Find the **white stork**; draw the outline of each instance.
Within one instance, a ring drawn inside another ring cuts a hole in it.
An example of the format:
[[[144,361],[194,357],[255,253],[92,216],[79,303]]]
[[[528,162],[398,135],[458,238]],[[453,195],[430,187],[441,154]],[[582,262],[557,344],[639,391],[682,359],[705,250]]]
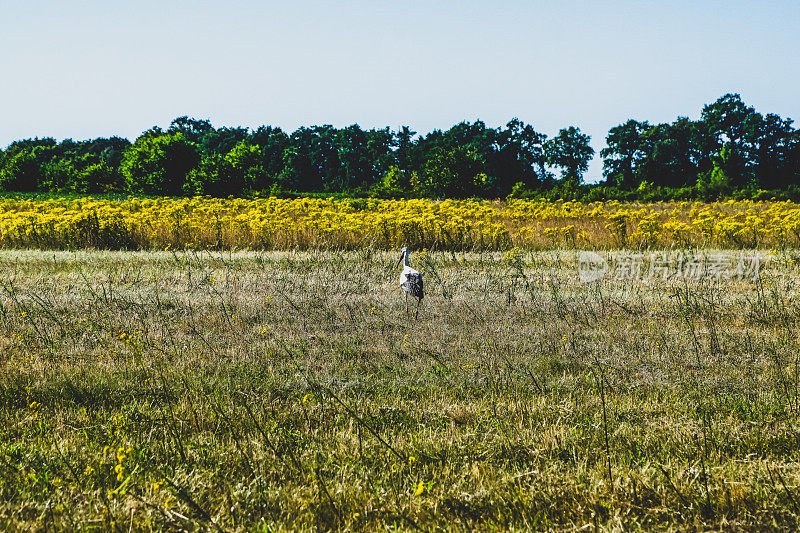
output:
[[[407,247],[402,247],[401,254],[396,266],[399,266],[402,260],[404,267],[400,277],[400,284],[402,289],[405,293],[406,311],[408,314],[408,298],[409,294],[413,297],[418,298],[418,302],[415,315],[415,320],[418,316],[418,313],[421,302],[424,296],[424,292],[422,274],[409,266],[409,251]]]

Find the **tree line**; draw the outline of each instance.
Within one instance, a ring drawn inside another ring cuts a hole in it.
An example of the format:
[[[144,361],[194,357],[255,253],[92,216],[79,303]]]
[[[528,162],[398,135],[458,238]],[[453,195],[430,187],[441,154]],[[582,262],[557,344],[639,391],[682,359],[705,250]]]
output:
[[[776,195],[800,198],[800,130],[793,129],[793,121],[774,114],[763,115],[744,103],[738,94],[728,94],[703,107],[699,121],[680,116],[673,123],[655,124],[631,119],[609,130],[602,152],[604,180],[592,186],[582,182],[594,153],[590,137],[571,125],[551,138],[514,117],[505,127],[491,128],[481,121],[459,123],[450,128],[419,135],[408,127],[365,130],[355,124],[341,129],[328,125],[299,128],[291,134],[273,126],[216,128],[208,121],[179,116],[165,130],[154,126],[133,141],[117,137],[78,141],[47,138],[16,141],[0,152],[0,190],[15,192],[85,193],[123,193],[153,195],[228,195],[335,193],[389,197],[554,197],[589,199],[666,199],[703,197]]]

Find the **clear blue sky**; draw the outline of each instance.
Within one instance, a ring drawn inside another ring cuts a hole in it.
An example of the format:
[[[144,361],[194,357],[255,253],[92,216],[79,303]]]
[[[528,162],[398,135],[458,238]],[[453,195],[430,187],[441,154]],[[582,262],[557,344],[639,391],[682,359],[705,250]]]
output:
[[[78,1],[0,1],[0,146],[35,136],[81,139],[117,135],[133,139],[153,125],[166,127],[174,117],[185,115],[210,119],[215,126],[276,125],[290,131],[301,125],[359,123],[363,128],[408,125],[421,134],[465,120],[481,119],[494,128],[515,116],[550,135],[571,124],[592,136],[592,146],[599,152],[608,129],[630,118],[659,122],[673,121],[678,115],[697,117],[702,106],[727,92],[737,92],[757,110],[800,120],[800,1],[683,0],[511,1],[506,2],[365,0],[313,1]],[[599,178],[602,168],[597,157],[587,179]]]

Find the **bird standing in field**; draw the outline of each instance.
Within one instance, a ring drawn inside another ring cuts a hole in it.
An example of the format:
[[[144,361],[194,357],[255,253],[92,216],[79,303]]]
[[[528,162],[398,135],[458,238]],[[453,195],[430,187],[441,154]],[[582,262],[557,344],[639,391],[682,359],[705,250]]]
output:
[[[409,266],[409,251],[407,247],[403,247],[401,251],[401,255],[397,263],[398,267],[402,261],[404,266],[400,279],[401,288],[405,293],[406,311],[408,314],[408,298],[409,294],[413,297],[417,297],[418,301],[415,316],[415,320],[418,316],[419,308],[424,295],[422,274]]]

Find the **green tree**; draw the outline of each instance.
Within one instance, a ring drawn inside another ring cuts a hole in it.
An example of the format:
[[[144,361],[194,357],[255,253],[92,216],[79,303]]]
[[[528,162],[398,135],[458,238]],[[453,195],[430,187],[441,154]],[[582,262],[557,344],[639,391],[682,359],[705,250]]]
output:
[[[410,170],[414,162],[414,152],[415,146],[414,137],[418,132],[413,131],[407,126],[402,126],[397,135],[397,149],[396,151],[397,165],[400,170],[405,171]]]
[[[714,103],[705,105],[701,113],[701,119],[713,141],[712,154],[720,154],[723,147],[727,147],[730,155],[726,170],[728,180],[733,186],[738,188],[753,180],[755,176],[753,170],[755,163],[752,156],[755,141],[754,136],[761,118],[752,107],[747,106],[742,100],[739,94],[727,94],[717,99]]]
[[[81,170],[76,180],[73,190],[76,192],[86,193],[97,192],[117,192],[123,190],[124,185],[120,180],[119,172],[108,165],[103,161],[87,165]]]
[[[0,169],[0,185],[3,190],[25,192],[39,191],[39,182],[40,168],[37,159],[32,151],[23,150],[9,157],[7,156],[2,169]]]
[[[208,130],[199,138],[198,145],[198,150],[201,156],[212,154],[224,155],[231,151],[236,145],[249,137],[249,132],[247,128],[221,128]]]
[[[769,114],[762,116],[756,113],[749,122],[747,135],[750,167],[748,170],[753,184],[766,189],[772,189],[783,188],[791,184],[798,184],[796,176],[800,169],[796,164],[792,165],[792,152],[794,148],[800,141],[800,137],[792,126],[793,121],[789,119],[783,120],[779,115]]]
[[[171,123],[168,133],[182,133],[189,142],[196,143],[200,143],[205,136],[215,131],[209,120],[200,120],[184,116],[174,119]]]
[[[728,169],[735,168],[736,166],[733,160],[736,156],[730,145],[725,145],[717,156],[713,157],[712,161],[713,165],[711,169],[699,175],[696,186],[698,191],[703,198],[707,200],[715,200],[731,191],[731,182],[729,176]]]
[[[268,189],[271,184],[268,180],[264,169],[259,147],[250,144],[246,141],[242,141],[234,146],[227,154],[223,155],[212,153],[203,156],[198,166],[190,171],[187,180],[186,191],[195,194],[205,194],[220,197],[241,195],[251,191]]]
[[[333,190],[348,192],[355,190],[363,190],[374,182],[375,178],[373,170],[374,158],[371,158],[367,148],[367,137],[365,133],[358,125],[355,124],[337,131],[334,140],[337,151],[337,158],[340,163],[340,169],[334,174],[325,176]],[[338,183],[333,182],[337,178]]]
[[[157,127],[141,135],[124,154],[121,163],[121,169],[128,191],[153,195],[179,195],[183,193],[188,174],[198,163],[200,159],[194,144],[188,141],[183,132],[164,133]]]
[[[561,167],[561,174],[562,178],[575,184],[580,183],[584,172],[588,169],[588,164],[595,152],[590,145],[590,136],[581,133],[579,128],[572,126],[560,130],[558,135],[546,141],[544,145],[544,150],[548,164],[552,166]]]
[[[44,167],[53,160],[57,144],[54,139],[50,138],[37,139],[39,138],[13,142],[5,151],[3,155],[2,167],[0,167],[0,186],[4,190],[19,192],[37,192],[43,190],[43,183]]]
[[[370,171],[369,180],[367,185],[370,186],[378,182],[392,166],[398,165],[398,159],[395,149],[398,145],[398,138],[390,128],[387,127],[382,129],[372,129],[365,132],[367,140],[366,144],[367,156],[369,161]]]
[[[635,173],[637,166],[645,154],[645,144],[642,135],[649,130],[650,126],[647,121],[641,122],[631,119],[625,123],[610,129],[606,139],[607,147],[601,150],[600,154],[603,159],[603,172],[607,184],[614,184],[621,188],[630,189],[635,188],[638,184],[635,179]]]
[[[232,192],[229,194],[239,194],[243,191],[253,191],[267,189],[271,186],[264,168],[260,148],[250,144],[246,141],[241,141],[225,157],[225,162],[229,171],[229,186],[232,191],[238,188],[237,192]]]
[[[282,155],[282,170],[278,178],[278,184],[283,190],[305,191],[318,191],[322,189],[323,178],[319,168],[317,158],[313,148],[315,131],[306,127],[301,127],[292,133]]]
[[[250,144],[258,146],[261,152],[262,166],[271,184],[280,176],[284,169],[284,152],[288,148],[290,140],[288,135],[279,128],[275,128],[268,126],[261,126],[250,135],[247,139]]]
[[[430,155],[424,166],[422,173],[418,175],[412,184],[416,193],[422,196],[433,197],[466,197],[476,195],[482,186],[479,176],[482,170],[480,159],[476,153],[462,146],[448,150],[438,146]]]
[[[486,193],[493,195],[505,196],[512,192],[513,187],[518,183],[523,183],[518,187],[532,188],[549,180],[550,176],[545,167],[546,163],[544,152],[544,144],[546,136],[535,131],[533,127],[522,122],[515,118],[508,122],[505,129],[498,128],[493,140],[492,149],[489,153],[485,171],[493,185]]]
[[[756,112],[753,108],[746,105],[742,100],[739,94],[729,94],[721,97],[711,104],[705,105],[701,113],[701,120],[715,137],[720,146],[727,144],[738,146],[742,144],[746,135],[746,128],[747,120]]]
[[[691,121],[685,117],[679,117],[674,123],[653,126],[641,135],[642,145],[642,152],[635,169],[635,182],[647,181],[657,186],[674,187],[684,187],[694,185],[698,175],[710,169],[711,165],[711,158],[708,152],[710,145],[702,124]]]
[[[66,156],[59,157],[55,156],[39,165],[39,183],[38,190],[52,192],[85,192],[78,189],[78,183],[81,172],[75,165],[76,161]]]
[[[413,194],[413,184],[420,182],[418,173],[411,171],[402,170],[399,166],[393,165],[387,171],[378,183],[372,188],[371,192],[378,196],[383,197],[400,198],[409,196]]]

